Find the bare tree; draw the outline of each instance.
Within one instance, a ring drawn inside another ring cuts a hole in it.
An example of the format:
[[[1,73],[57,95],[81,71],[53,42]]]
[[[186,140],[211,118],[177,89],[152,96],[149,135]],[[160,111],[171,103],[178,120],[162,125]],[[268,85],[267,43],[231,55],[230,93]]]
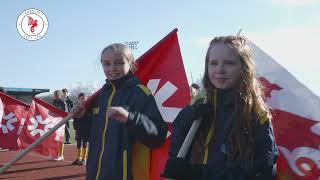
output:
[[[77,82],[73,87],[69,89],[69,98],[75,103],[79,102],[78,101],[78,96],[80,92],[85,93],[86,96],[90,96],[91,95],[98,90],[100,86],[99,86],[92,82],[85,82],[87,83],[81,82]],[[37,95],[36,97],[50,104],[52,104],[54,98],[52,92],[50,93],[42,93]]]
[[[99,89],[99,86],[92,82],[88,82],[84,83],[82,82],[78,82],[69,90],[70,94],[69,96],[73,101],[75,103],[79,102],[78,101],[78,97],[79,93],[83,93],[87,96],[89,96],[91,95]]]

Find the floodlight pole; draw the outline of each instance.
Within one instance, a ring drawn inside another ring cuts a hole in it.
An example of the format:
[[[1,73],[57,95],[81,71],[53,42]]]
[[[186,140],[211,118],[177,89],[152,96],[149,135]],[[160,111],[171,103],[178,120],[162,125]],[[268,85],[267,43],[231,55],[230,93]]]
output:
[[[137,44],[138,46],[139,41],[126,41],[123,43],[131,49],[131,51],[137,49]]]

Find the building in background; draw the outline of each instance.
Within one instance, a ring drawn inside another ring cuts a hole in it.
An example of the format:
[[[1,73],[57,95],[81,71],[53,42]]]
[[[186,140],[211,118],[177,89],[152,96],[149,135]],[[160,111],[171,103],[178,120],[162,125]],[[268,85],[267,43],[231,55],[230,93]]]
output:
[[[24,88],[17,88],[7,87],[3,87],[5,93],[9,95],[25,102],[29,104],[32,100],[35,95],[45,92],[49,92],[51,90],[47,89],[42,89]]]

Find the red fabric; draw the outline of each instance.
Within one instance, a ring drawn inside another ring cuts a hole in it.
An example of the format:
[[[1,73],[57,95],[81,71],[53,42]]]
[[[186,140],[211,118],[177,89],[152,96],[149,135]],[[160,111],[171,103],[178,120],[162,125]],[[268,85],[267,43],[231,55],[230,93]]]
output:
[[[317,122],[286,111],[277,109],[273,109],[272,112],[273,120],[273,124],[275,135],[276,141],[280,152],[280,156],[277,163],[277,171],[278,179],[307,180],[305,179],[316,180],[320,175],[320,171],[317,167],[317,162],[320,158],[320,153],[319,148],[320,140],[318,136],[310,131],[310,128],[316,124]],[[270,83],[266,78],[260,78],[266,88],[266,97],[272,98],[271,93],[273,91],[278,91],[284,89],[279,85]]]
[[[164,102],[163,106],[174,107],[178,107],[182,108],[189,103],[191,97],[190,96],[189,87],[186,75],[184,68],[181,54],[177,34],[178,29],[175,29],[139,58],[136,63],[138,68],[136,74],[145,85],[147,85],[148,81],[152,79],[160,79],[160,82],[158,86],[157,91],[167,82],[169,81],[175,85],[178,89],[171,97]]]
[[[26,120],[25,125],[20,136],[18,141],[21,148],[26,148],[36,140],[42,136],[52,128],[64,118],[68,113],[65,112],[41,100],[34,98],[31,104]],[[48,155],[52,157],[56,157],[59,152],[64,139],[64,130],[65,124],[56,131],[45,140],[36,147],[33,150],[45,155]]]
[[[100,88],[100,89],[90,96],[85,102],[85,107],[86,109],[90,109],[91,106],[93,102],[98,95],[100,95],[101,91],[102,93],[102,88]]]
[[[0,94],[0,115],[1,119],[0,126],[1,124],[0,131],[0,148],[8,149],[10,150],[14,150],[19,149],[17,141],[20,132],[19,129],[22,129],[24,121],[26,118],[29,107],[30,106],[26,104],[5,94],[1,93]]]
[[[320,172],[316,165],[317,160],[320,158],[319,147],[320,140],[316,135],[310,132],[309,128],[316,123],[294,114],[279,110],[273,110],[272,113],[274,119],[273,124],[278,147],[280,151],[280,157],[278,161],[279,166],[278,171],[279,176],[286,176],[291,178],[289,179],[316,179],[320,176]],[[299,176],[298,172],[303,173],[303,176]],[[295,168],[297,172],[293,172]],[[309,165],[310,169],[306,168]],[[298,150],[300,152],[298,155]]]
[[[136,74],[140,79],[151,91],[155,97],[159,109],[165,121],[168,122],[169,128],[171,123],[175,118],[178,112],[190,102],[190,95],[188,82],[184,68],[181,54],[177,34],[178,29],[175,29],[171,32],[154,46],[139,58],[136,62],[138,69]],[[168,158],[168,153],[170,142],[170,135],[164,144],[160,148],[152,150],[151,152],[150,179],[154,180],[163,179],[159,177],[164,168],[166,161]]]

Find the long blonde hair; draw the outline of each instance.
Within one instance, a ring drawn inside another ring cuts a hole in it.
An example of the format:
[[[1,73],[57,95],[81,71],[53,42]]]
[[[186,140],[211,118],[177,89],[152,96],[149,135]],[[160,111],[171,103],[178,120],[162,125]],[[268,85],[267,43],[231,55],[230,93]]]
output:
[[[203,85],[209,99],[212,99],[215,89],[214,85],[210,81],[208,72],[209,52],[217,43],[224,43],[229,45],[238,55],[242,66],[241,71],[241,81],[238,87],[234,88],[235,100],[235,108],[234,110],[232,127],[227,139],[228,150],[227,155],[227,160],[232,160],[239,156],[241,159],[253,161],[254,155],[254,136],[253,131],[254,121],[263,113],[270,117],[269,109],[268,108],[264,101],[263,87],[256,74],[254,61],[252,52],[245,37],[239,36],[225,36],[223,37],[217,37],[212,40],[206,54],[205,63],[205,71],[203,79]],[[210,123],[216,124],[216,119],[212,119]],[[201,138],[205,136],[197,136]]]

